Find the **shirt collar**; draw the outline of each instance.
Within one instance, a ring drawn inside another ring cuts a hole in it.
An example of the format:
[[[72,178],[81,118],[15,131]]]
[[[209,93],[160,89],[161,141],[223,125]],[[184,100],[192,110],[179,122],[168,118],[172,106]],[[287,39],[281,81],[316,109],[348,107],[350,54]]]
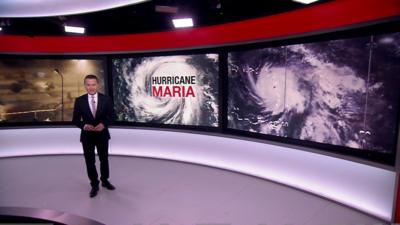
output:
[[[93,95],[96,100],[98,97],[98,92],[97,92]],[[90,94],[88,94],[88,98],[91,99],[92,95]]]

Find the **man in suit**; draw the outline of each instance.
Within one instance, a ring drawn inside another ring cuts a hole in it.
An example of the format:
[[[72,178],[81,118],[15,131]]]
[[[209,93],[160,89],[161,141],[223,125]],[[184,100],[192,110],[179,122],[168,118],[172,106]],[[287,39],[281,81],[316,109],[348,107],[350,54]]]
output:
[[[89,177],[91,186],[90,197],[95,197],[99,189],[99,183],[95,162],[95,147],[97,148],[97,152],[100,160],[100,169],[102,186],[110,190],[114,190],[115,188],[108,180],[109,176],[108,147],[110,136],[108,128],[109,124],[112,122],[113,108],[111,99],[107,96],[98,92],[97,91],[99,85],[97,76],[93,75],[87,75],[84,79],[84,85],[87,93],[75,99],[73,118],[72,122],[81,129],[80,142],[82,143],[88,176]]]

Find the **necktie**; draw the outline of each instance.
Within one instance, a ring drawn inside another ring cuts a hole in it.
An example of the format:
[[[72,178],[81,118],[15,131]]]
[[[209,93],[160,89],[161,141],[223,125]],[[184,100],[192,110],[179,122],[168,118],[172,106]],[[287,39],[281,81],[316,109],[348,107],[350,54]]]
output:
[[[91,106],[92,110],[92,114],[94,118],[96,115],[96,102],[94,96],[94,95],[91,96],[92,100],[91,98],[91,102],[92,108]]]

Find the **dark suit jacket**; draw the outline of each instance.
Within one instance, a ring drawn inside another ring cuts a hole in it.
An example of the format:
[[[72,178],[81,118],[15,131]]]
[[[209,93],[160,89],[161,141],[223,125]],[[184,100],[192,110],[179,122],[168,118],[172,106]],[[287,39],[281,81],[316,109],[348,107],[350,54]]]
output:
[[[88,94],[85,94],[75,99],[74,109],[73,114],[73,118],[72,122],[81,129],[80,142],[86,141],[105,140],[111,139],[110,138],[108,127],[112,121],[113,117],[113,106],[110,97],[100,93],[98,93],[98,101],[97,106],[96,117],[94,118],[91,112],[88,100]],[[94,126],[98,125],[99,123],[103,123],[105,127],[101,132],[87,131],[83,130],[84,124],[90,124]]]

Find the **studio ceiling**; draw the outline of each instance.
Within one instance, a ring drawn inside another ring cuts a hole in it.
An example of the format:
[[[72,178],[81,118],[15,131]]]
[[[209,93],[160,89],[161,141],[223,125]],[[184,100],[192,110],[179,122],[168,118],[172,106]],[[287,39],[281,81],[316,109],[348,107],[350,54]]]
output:
[[[77,35],[64,33],[64,25],[85,27],[85,35],[133,34],[137,33],[154,32],[174,30],[171,20],[175,18],[192,17],[195,27],[214,25],[271,15],[287,12],[306,7],[311,7],[316,4],[323,4],[330,0],[324,0],[308,5],[303,4],[290,0],[250,0],[246,1],[228,0],[155,0],[151,1],[113,0],[100,0],[96,1],[82,0],[61,0],[57,1],[51,0],[43,0],[39,1],[26,1],[31,3],[22,4],[18,7],[4,6],[0,7],[0,25],[2,29],[2,34],[10,34],[34,36],[41,35],[59,36],[64,35]],[[0,4],[10,3],[18,4],[25,1],[17,1],[4,0]]]

